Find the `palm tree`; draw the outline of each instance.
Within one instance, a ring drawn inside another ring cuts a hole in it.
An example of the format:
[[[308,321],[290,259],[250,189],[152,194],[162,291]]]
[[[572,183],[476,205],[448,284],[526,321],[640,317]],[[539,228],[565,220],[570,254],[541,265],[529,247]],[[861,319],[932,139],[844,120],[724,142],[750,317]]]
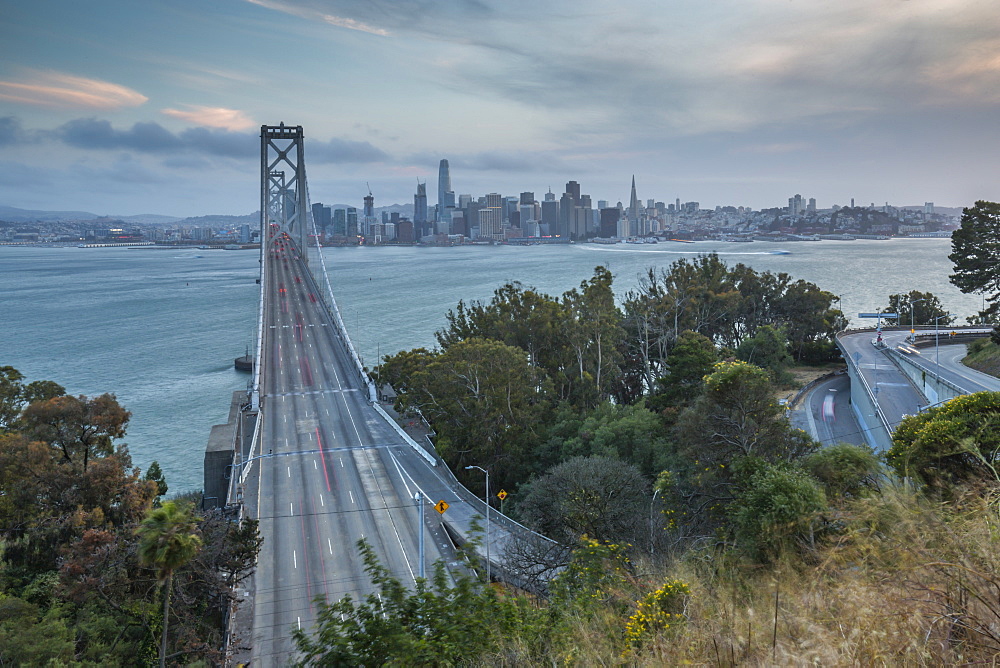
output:
[[[160,507],[151,509],[137,530],[139,541],[138,553],[141,565],[155,567],[159,583],[164,587],[163,629],[159,658],[159,667],[164,668],[166,660],[166,653],[169,609],[172,580],[175,570],[185,565],[196,555],[201,545],[201,538],[195,532],[195,521],[189,508],[179,506],[173,502],[167,502]]]

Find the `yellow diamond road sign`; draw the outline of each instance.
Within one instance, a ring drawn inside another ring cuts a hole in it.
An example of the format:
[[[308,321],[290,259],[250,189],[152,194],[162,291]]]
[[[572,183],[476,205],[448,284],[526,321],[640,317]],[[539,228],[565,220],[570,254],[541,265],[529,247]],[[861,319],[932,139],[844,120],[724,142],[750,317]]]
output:
[[[448,503],[441,499],[434,507],[435,510],[441,514],[442,514],[450,507]]]
[[[508,494],[505,490],[501,489],[497,494],[497,496],[501,501],[505,499],[508,495]]]

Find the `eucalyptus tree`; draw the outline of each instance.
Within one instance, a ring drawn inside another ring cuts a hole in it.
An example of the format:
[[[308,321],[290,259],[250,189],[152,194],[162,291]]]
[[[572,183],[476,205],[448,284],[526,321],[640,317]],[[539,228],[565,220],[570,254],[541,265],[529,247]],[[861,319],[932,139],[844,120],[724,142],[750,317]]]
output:
[[[974,206],[963,209],[960,228],[952,233],[952,252],[948,258],[954,263],[955,271],[949,278],[962,292],[982,294],[989,303],[989,307],[985,309],[984,316],[996,321],[1000,306],[1000,203],[977,201]]]

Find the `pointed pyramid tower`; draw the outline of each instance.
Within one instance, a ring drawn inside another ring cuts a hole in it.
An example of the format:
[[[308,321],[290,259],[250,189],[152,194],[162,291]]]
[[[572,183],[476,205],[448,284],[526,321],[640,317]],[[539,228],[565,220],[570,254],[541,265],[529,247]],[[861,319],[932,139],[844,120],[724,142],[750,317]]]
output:
[[[639,204],[636,192],[635,179],[633,174],[632,179],[631,192],[629,210],[629,218],[632,220],[638,220],[639,212]]]

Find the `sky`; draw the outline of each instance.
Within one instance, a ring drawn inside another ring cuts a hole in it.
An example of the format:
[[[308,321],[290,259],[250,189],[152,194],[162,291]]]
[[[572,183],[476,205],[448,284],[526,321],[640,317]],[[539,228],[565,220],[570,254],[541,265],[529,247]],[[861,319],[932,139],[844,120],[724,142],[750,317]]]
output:
[[[438,161],[448,158],[455,194],[563,193],[567,181],[575,179],[593,200],[628,201],[633,174],[639,198],[761,208],[785,205],[796,192],[823,208],[856,200],[860,204],[971,206],[977,199],[1000,201],[1000,12],[993,0],[547,0],[34,0],[0,0],[0,204],[28,209],[89,211],[102,215],[158,214],[176,216],[253,213],[259,207],[260,126],[303,125],[310,200],[359,206],[370,185],[377,206],[412,203],[417,181],[426,181],[429,204],[436,204]]]

